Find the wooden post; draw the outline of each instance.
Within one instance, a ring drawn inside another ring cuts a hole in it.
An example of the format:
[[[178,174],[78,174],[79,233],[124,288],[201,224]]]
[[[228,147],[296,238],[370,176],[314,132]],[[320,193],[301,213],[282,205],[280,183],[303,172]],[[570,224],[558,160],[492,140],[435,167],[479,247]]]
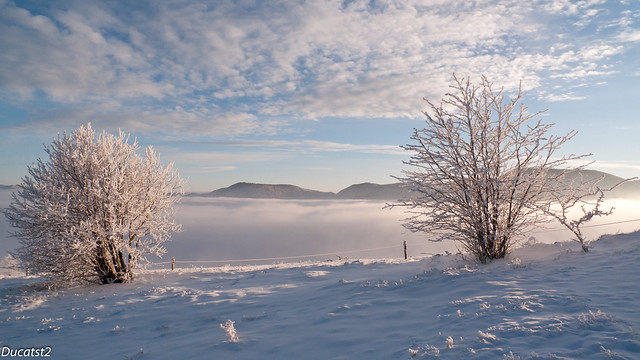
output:
[[[408,258],[407,246],[407,242],[406,239],[403,243],[404,251],[404,259],[407,260]]]
[[[174,271],[175,267],[175,257],[172,257],[171,266],[171,270]]]
[[[29,274],[29,269],[27,266],[25,270],[26,271],[26,275],[28,278]]]

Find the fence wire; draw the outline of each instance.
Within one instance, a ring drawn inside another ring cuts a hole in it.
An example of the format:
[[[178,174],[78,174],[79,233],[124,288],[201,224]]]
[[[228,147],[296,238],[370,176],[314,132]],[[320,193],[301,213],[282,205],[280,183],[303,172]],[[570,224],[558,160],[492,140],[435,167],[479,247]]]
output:
[[[185,263],[189,264],[206,263],[230,263],[258,261],[266,261],[283,260],[300,259],[324,256],[338,255],[372,251],[394,249],[403,247],[403,245],[398,245],[394,246],[380,247],[373,248],[334,252],[313,254],[291,256],[260,258],[238,259],[216,260],[181,260],[177,259],[172,263]],[[155,262],[149,265],[162,265],[171,264],[173,261],[166,261],[164,262]]]

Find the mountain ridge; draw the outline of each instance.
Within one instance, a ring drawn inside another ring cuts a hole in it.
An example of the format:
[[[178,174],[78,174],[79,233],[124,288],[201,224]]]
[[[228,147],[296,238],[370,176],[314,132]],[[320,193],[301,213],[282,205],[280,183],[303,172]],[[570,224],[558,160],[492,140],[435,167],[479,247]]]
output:
[[[366,182],[352,185],[336,193],[332,192],[327,192],[303,188],[295,185],[287,184],[266,184],[243,182],[238,182],[228,187],[222,188],[206,193],[192,193],[187,195],[192,196],[242,198],[257,199],[311,200],[397,200],[406,196],[410,192],[399,183],[385,184],[382,185]]]
[[[202,196],[211,197],[231,197],[242,198],[265,199],[327,199],[335,197],[335,193],[306,189],[295,185],[287,184],[264,184],[244,182],[239,182],[225,188],[218,189],[208,193],[202,194]]]
[[[353,184],[337,192],[328,192],[309,189],[289,184],[266,184],[246,182],[239,182],[227,187],[218,189],[210,192],[200,193],[190,193],[186,196],[219,197],[262,199],[305,200],[385,200],[392,201],[409,198],[413,192],[400,183],[379,184],[368,182]],[[596,170],[581,170],[575,176],[581,176],[587,181],[599,177],[604,177],[599,186],[606,189],[623,180],[620,177]],[[609,193],[609,197],[640,197],[640,180],[632,180],[621,184]]]

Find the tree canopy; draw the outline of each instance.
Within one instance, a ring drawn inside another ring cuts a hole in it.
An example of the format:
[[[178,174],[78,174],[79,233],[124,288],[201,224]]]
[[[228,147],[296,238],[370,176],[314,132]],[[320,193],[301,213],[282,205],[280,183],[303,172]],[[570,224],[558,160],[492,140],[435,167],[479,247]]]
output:
[[[120,131],[117,136],[105,132],[96,136],[90,124],[79,128],[69,135],[59,135],[45,150],[48,160],[39,160],[28,168],[28,173],[12,197],[12,203],[4,212],[11,225],[17,229],[14,233],[21,245],[12,255],[17,258],[22,267],[28,268],[31,273],[44,275],[58,281],[111,283],[129,281],[133,276],[133,268],[151,254],[161,256],[165,251],[161,244],[170,239],[171,233],[181,229],[171,218],[173,214],[172,205],[178,201],[184,181],[171,164],[165,167],[160,162],[159,157],[150,146],[143,155],[138,154],[139,147],[136,141],[129,143],[129,136]]]

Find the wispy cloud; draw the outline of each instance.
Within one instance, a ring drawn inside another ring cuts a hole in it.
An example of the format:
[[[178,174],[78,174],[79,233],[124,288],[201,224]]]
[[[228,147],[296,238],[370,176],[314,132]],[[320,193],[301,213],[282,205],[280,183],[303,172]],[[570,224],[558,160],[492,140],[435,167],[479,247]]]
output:
[[[592,165],[590,166],[594,168],[607,169],[630,170],[640,170],[640,165],[628,163],[620,162],[618,162],[597,161]]]
[[[167,160],[187,165],[196,165],[199,167],[214,169],[212,168],[220,168],[230,170],[238,164],[246,163],[271,161],[277,158],[282,158],[282,155],[266,151],[248,152],[217,152],[213,151],[209,152],[179,152],[173,151],[171,156]]]
[[[179,165],[184,169],[190,172],[201,173],[214,173],[235,171],[247,164],[261,164],[294,161],[298,161],[300,156],[315,156],[323,154],[348,153],[367,154],[371,156],[407,156],[406,152],[396,145],[372,144],[353,144],[322,141],[302,140],[298,141],[280,140],[257,140],[255,141],[236,141],[184,142],[169,142],[159,147],[160,152],[169,155],[162,157],[164,161],[173,162]],[[331,168],[324,166],[315,166],[303,163],[302,167],[314,171],[325,171]],[[198,150],[184,149],[184,144],[196,146]]]
[[[197,134],[210,137],[279,132],[297,118],[344,117],[420,117],[421,97],[441,98],[453,72],[463,75],[485,74],[501,84],[515,87],[521,79],[526,89],[537,91],[554,84],[593,82],[616,71],[610,64],[628,49],[622,45],[638,41],[638,19],[628,9],[604,8],[605,0],[536,0],[529,3],[515,0],[402,2],[329,1],[163,2],[84,2],[40,4],[37,9],[27,10],[7,0],[0,0],[0,99],[19,99],[26,109],[41,95],[65,110],[31,112],[31,118],[74,124],[90,120],[111,124],[109,119],[133,127],[174,134]],[[601,32],[596,41],[575,31],[592,26]],[[550,97],[559,102],[583,97],[565,92]],[[272,121],[277,116],[289,117],[290,121]],[[325,150],[332,146],[315,144]]]
[[[198,172],[209,173],[213,173],[231,171],[235,170],[238,168],[235,166],[205,166],[201,167],[198,167],[197,170]]]
[[[204,142],[201,144],[207,144],[216,146],[245,147],[277,148],[282,150],[289,151],[330,152],[355,152],[376,154],[401,155],[406,155],[406,152],[396,145],[370,144],[358,144],[340,143],[327,141],[305,140],[257,140],[253,141],[230,141]]]
[[[572,100],[581,100],[585,99],[585,96],[577,96],[570,92],[562,93],[550,93],[542,92],[540,97],[548,101],[553,102],[558,102]]]

